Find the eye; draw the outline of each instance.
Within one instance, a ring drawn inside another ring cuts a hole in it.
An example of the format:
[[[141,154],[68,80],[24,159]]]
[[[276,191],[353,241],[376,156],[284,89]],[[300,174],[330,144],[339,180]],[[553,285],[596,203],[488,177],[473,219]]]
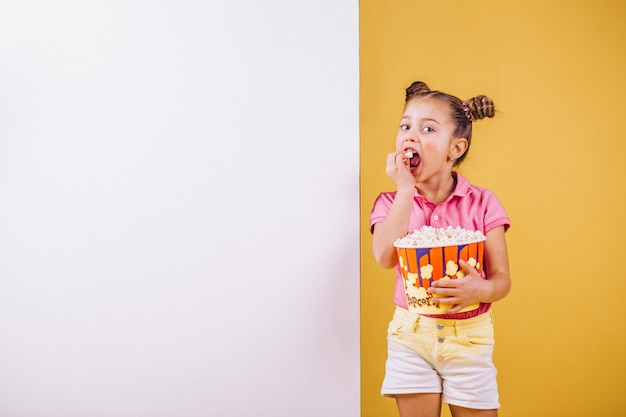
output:
[[[406,125],[407,124],[402,124],[400,127],[401,130],[405,130],[405,131],[410,129],[410,126]]]
[[[434,129],[432,127],[428,126],[425,126],[421,128],[422,132],[434,132]]]

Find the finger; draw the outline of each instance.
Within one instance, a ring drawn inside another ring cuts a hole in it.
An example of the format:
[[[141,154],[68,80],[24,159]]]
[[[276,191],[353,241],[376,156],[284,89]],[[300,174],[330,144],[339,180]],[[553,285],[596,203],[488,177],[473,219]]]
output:
[[[445,310],[445,314],[454,314],[460,311],[463,308],[459,305],[456,305],[451,308]]]
[[[436,302],[440,305],[444,305],[447,307],[444,311],[445,314],[451,314],[459,312],[464,307],[457,298],[451,297],[443,298],[436,298]]]
[[[435,301],[439,304],[444,304],[454,306],[460,301],[455,297],[451,297],[440,296],[436,297],[435,296]]]
[[[388,154],[387,163],[388,166],[394,166],[392,167],[402,166],[406,164],[401,155],[402,154],[397,151]]]
[[[447,308],[443,311],[447,314],[454,313],[458,312],[464,308],[465,306],[462,301],[455,297],[436,298],[439,304],[445,304]]]
[[[471,269],[474,269],[469,263],[464,260],[460,259],[459,260],[459,265],[463,270],[468,271]]]
[[[459,266],[461,266],[461,268],[467,272],[469,271],[476,270],[476,268],[466,261],[461,259],[459,259]]]
[[[458,291],[454,288],[440,288],[430,287],[427,291],[429,294],[434,296],[438,298],[454,298],[456,303],[459,300],[455,297],[458,297]],[[447,304],[451,304],[449,299],[447,303]]]
[[[455,280],[449,279],[441,279],[434,281],[431,285],[432,287],[439,288],[453,288],[457,287],[459,283]]]
[[[394,160],[395,164],[399,166],[403,166],[407,165],[408,161],[405,156],[401,153],[397,151],[394,154]]]

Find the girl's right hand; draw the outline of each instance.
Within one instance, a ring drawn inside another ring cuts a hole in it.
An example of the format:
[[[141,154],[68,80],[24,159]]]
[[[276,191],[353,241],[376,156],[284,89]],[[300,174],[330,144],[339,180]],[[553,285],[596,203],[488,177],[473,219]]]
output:
[[[393,268],[398,262],[397,252],[393,244],[397,238],[406,235],[408,228],[412,209],[415,190],[415,179],[410,169],[410,163],[402,151],[395,151],[387,155],[387,161],[386,174],[395,182],[397,189],[396,194],[390,209],[384,221],[375,224],[373,231],[373,250],[374,256],[378,264],[384,268]]]
[[[411,173],[409,161],[403,151],[396,151],[388,154],[387,159],[386,173],[393,181],[395,183],[398,190],[405,189],[413,189],[415,186],[415,179]]]

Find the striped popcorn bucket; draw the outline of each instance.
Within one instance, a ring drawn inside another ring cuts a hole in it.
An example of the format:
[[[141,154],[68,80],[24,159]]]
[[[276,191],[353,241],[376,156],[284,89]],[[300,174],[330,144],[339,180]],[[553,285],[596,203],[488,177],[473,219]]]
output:
[[[484,247],[484,237],[481,241],[477,241],[455,245],[431,247],[408,247],[397,244],[395,245],[403,278],[405,291],[407,298],[408,310],[423,314],[443,314],[444,310],[452,306],[438,303],[437,298],[427,292],[433,282],[442,279],[462,279],[465,273],[458,264],[460,258],[477,269],[481,276],[483,269]],[[466,307],[461,311],[467,311],[478,308],[478,304]]]

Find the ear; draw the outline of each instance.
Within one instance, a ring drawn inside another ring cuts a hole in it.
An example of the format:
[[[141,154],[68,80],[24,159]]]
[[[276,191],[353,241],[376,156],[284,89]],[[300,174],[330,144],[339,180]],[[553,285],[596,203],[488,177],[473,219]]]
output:
[[[468,147],[468,142],[466,138],[457,138],[452,140],[449,150],[449,156],[453,157],[457,161],[466,151]]]

